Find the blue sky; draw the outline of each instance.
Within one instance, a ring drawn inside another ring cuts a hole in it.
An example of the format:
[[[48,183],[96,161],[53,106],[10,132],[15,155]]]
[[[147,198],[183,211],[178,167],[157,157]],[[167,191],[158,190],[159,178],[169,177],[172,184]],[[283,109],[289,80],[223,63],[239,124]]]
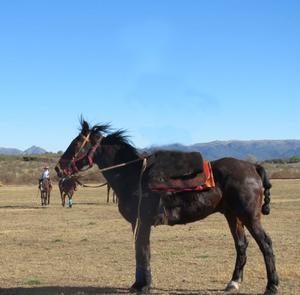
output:
[[[93,124],[111,122],[113,127],[127,129],[133,143],[139,147],[177,142],[187,144],[217,140],[247,139],[300,139],[300,1],[260,1],[202,0],[100,1],[61,1],[2,0],[0,7],[0,146],[25,149],[34,144],[51,151],[64,150],[73,137],[77,135],[81,114]]]

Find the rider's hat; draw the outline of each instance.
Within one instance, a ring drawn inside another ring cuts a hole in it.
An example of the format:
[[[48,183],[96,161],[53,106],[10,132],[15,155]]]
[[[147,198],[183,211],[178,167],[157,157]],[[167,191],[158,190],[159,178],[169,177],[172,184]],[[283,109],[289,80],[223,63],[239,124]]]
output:
[[[49,169],[49,167],[48,166],[44,166],[44,169]]]

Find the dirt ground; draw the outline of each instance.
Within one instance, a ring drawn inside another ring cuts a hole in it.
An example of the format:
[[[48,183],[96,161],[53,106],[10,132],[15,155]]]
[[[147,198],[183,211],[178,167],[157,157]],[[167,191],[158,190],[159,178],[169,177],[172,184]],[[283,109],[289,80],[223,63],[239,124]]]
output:
[[[135,264],[134,257],[133,238],[129,224],[121,217],[115,204],[106,203],[106,189],[79,188],[74,198],[74,204],[72,209],[61,207],[57,186],[54,187],[50,207],[41,209],[37,186],[2,186],[0,192],[0,294],[28,294],[71,295],[122,294],[127,292],[134,279]],[[222,215],[216,214],[204,220],[188,225],[171,227],[161,226],[152,230],[152,265],[153,285],[152,294],[197,294],[201,295],[228,294],[222,291],[230,279],[235,261],[235,252],[233,242],[226,221]],[[273,180],[271,214],[263,217],[263,225],[272,238],[280,281],[280,294],[289,295],[300,295],[300,180]],[[263,258],[255,242],[249,235],[248,259],[244,275],[244,281],[238,294],[248,295],[260,294],[265,290],[266,278]]]

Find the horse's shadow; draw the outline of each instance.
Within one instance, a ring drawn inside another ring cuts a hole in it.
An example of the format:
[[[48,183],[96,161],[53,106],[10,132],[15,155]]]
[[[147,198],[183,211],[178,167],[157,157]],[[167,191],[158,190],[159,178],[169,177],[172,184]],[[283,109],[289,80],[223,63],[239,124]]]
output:
[[[9,288],[0,288],[0,295],[86,295],[109,294],[128,294],[128,289],[123,288],[97,287],[72,287],[47,286],[43,287],[32,287],[25,288],[27,287]]]
[[[129,288],[95,287],[72,287],[46,286],[44,287],[32,287],[4,288],[0,288],[0,295],[98,295],[105,294],[109,295],[118,294],[129,294]],[[221,290],[188,290],[178,289],[170,290],[160,289],[153,288],[148,294],[152,295],[156,294],[183,295],[219,295],[223,294],[230,295],[254,295],[249,293],[236,293],[224,292]]]
[[[26,210],[26,209],[30,210],[35,209],[43,209],[47,207],[48,206],[43,207],[40,205],[3,205],[5,206],[0,206],[0,209],[22,209]]]
[[[252,294],[248,293],[240,293],[236,291],[230,292],[220,289],[211,289],[199,290],[195,290],[177,289],[171,290],[157,289],[156,291],[150,293],[153,294],[159,294],[178,295],[260,295],[256,293]]]

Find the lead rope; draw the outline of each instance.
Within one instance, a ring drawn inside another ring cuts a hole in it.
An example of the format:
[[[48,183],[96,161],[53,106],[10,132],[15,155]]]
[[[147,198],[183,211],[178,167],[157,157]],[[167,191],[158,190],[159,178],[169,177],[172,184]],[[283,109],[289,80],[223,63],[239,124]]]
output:
[[[141,222],[140,212],[141,208],[142,196],[142,178],[144,173],[147,166],[147,160],[146,156],[143,160],[143,162],[140,174],[139,181],[139,197],[138,201],[137,216],[134,231],[134,237],[135,243],[137,240],[137,234],[138,234]]]
[[[99,188],[104,186],[108,184],[107,182],[105,183],[104,183],[97,185],[94,186],[92,185],[81,184],[82,187],[91,188]]]

